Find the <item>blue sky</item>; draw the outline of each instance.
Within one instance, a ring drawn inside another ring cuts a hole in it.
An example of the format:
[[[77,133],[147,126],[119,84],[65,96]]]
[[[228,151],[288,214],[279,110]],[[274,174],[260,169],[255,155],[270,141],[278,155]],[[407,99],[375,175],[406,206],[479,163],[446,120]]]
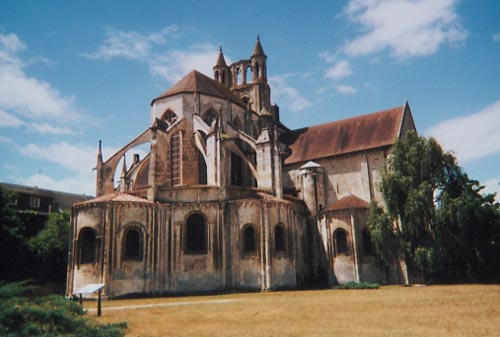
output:
[[[2,0],[0,6],[0,181],[24,184],[78,193],[95,194],[94,168],[98,141],[102,138],[105,156],[109,156],[149,126],[150,101],[194,68],[210,76],[221,44],[228,62],[250,57],[258,33],[268,58],[268,76],[272,91],[272,100],[279,105],[282,121],[291,128],[298,128],[376,111],[401,105],[408,99],[419,133],[436,137],[447,150],[452,150],[470,176],[481,181],[489,192],[500,190],[500,1],[406,0],[286,1],[252,1],[247,3],[231,1],[20,1]]]

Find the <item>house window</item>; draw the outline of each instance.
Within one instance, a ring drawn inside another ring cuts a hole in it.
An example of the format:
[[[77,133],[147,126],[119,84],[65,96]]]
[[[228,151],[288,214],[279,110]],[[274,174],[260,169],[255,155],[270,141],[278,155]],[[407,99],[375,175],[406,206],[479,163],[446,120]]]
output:
[[[94,263],[96,259],[96,235],[95,230],[89,228],[85,228],[81,230],[79,238],[79,264],[87,264]]]
[[[125,251],[124,258],[127,260],[142,260],[141,245],[141,232],[137,229],[135,228],[127,230],[125,237]]]
[[[243,252],[246,253],[252,253],[256,251],[255,231],[252,225],[247,225],[244,230],[243,232],[244,240]]]
[[[30,196],[30,198],[29,203],[30,207],[35,208],[39,208],[40,206],[40,197],[36,196]]]
[[[282,225],[278,225],[275,227],[274,234],[274,239],[275,251],[278,253],[284,253],[285,251],[285,235],[284,230]]]
[[[181,139],[180,132],[178,132],[172,136],[170,142],[170,146],[171,176],[171,186],[180,185],[181,156]]]
[[[345,230],[341,229],[337,229],[334,233],[335,254],[336,255],[342,254],[347,255],[349,254],[349,251],[347,243],[347,234]]]
[[[186,247],[185,252],[189,254],[205,254],[207,250],[206,230],[206,226],[204,218],[199,214],[192,214],[187,220],[186,224],[185,247]]]

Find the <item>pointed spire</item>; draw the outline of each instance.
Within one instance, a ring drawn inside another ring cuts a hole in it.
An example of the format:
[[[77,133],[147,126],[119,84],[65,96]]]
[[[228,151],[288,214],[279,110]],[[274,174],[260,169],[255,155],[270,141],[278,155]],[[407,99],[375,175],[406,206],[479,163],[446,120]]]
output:
[[[127,179],[126,177],[127,173],[126,158],[124,153],[123,158],[123,160],[122,171],[120,179],[120,192],[125,192],[127,189]]]
[[[220,47],[220,50],[217,61],[215,66],[217,67],[218,66],[227,67],[227,66],[222,50],[222,44]]]
[[[103,160],[102,153],[102,142],[103,141],[99,140],[98,151],[97,158],[97,162],[98,164],[102,164]]]
[[[252,55],[252,57],[259,56],[265,56],[260,40],[260,36],[258,35],[257,34],[257,39]]]
[[[123,158],[122,171],[121,176],[122,178],[126,177],[127,172],[126,157],[124,153]]]

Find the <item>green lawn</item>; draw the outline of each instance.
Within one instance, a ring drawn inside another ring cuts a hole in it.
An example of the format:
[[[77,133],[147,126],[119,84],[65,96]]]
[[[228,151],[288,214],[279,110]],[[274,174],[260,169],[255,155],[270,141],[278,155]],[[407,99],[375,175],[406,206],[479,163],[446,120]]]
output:
[[[459,285],[453,286],[403,287],[399,286],[382,287],[376,290],[329,290],[278,292],[208,296],[105,301],[103,305],[103,317],[97,318],[94,310],[87,314],[101,322],[127,321],[129,336],[352,336],[500,336],[500,285]],[[86,302],[85,308],[95,308],[96,302]],[[149,307],[125,308],[131,306],[145,306]],[[121,311],[115,307],[124,307]]]

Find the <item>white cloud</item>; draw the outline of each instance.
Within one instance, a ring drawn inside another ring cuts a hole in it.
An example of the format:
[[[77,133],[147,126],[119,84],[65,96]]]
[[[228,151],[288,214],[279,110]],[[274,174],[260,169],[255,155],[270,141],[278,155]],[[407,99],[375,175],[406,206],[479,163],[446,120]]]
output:
[[[466,40],[468,33],[460,24],[459,18],[455,10],[457,0],[423,0],[419,1],[409,0],[350,0],[344,11],[351,21],[362,26],[364,33],[346,44],[344,49],[347,54],[354,56],[372,54],[386,49],[390,50],[391,54],[400,59],[434,54],[442,44],[459,45]]]
[[[480,111],[471,115],[454,118],[444,121],[428,129],[425,134],[436,138],[446,150],[452,150],[461,162],[465,162],[474,160],[494,154],[500,153],[500,100],[499,100]]]
[[[24,124],[24,122],[18,118],[16,116],[5,111],[0,108],[0,126],[5,127],[16,127],[20,126]]]
[[[353,94],[357,92],[357,89],[351,86],[347,85],[336,85],[335,87],[336,91],[342,94]]]
[[[90,146],[86,144],[72,144],[65,142],[56,142],[46,146],[42,146],[35,144],[29,144],[24,146],[18,147],[19,153],[25,157],[50,162],[56,164],[61,167],[67,172],[67,176],[55,178],[48,174],[40,173],[27,177],[18,177],[14,179],[17,183],[70,192],[91,194],[95,194],[95,172],[91,169],[95,167],[97,155],[97,146]],[[147,153],[147,143],[146,146],[140,146],[132,149],[126,153],[126,160],[129,166],[133,162],[133,153],[138,153],[142,159]],[[103,147],[103,155],[104,161],[118,150],[112,147]],[[118,178],[120,172],[121,164],[121,160],[117,166]]]
[[[213,75],[213,68],[218,56],[218,50],[217,46],[207,43],[191,45],[187,50],[173,50],[157,55],[149,60],[150,68],[151,73],[160,77],[169,82],[176,82],[192,70],[195,69],[210,77]],[[229,64],[231,61],[226,56],[226,60]]]
[[[40,188],[48,189],[72,193],[91,195],[95,195],[95,173],[90,172],[87,174],[81,174],[55,180],[45,174],[39,173],[26,178],[17,178],[15,182],[19,184],[30,186],[36,186]]]
[[[17,53],[26,49],[26,45],[14,34],[0,34],[0,115],[1,119],[0,126],[9,127],[16,127],[31,122],[36,124],[41,122],[54,124],[52,129],[48,128],[39,128],[34,130],[43,133],[50,133],[55,130],[60,130],[62,125],[76,121],[88,123],[88,119],[76,112],[72,97],[64,96],[47,82],[28,75],[25,71],[26,66]]]
[[[326,77],[333,80],[338,80],[347,77],[352,74],[352,70],[350,66],[350,64],[348,60],[342,60],[338,62],[337,62],[332,66],[326,69],[325,76]]]
[[[168,42],[168,38],[175,37],[178,30],[178,26],[169,26],[160,31],[149,34],[143,34],[133,31],[120,31],[109,27],[106,31],[104,40],[95,52],[84,54],[82,56],[98,60],[104,60],[108,61],[118,57],[135,60],[148,65],[150,73],[161,78],[167,82],[176,82],[189,72],[194,69],[198,70],[208,76],[212,76],[213,68],[218,55],[218,47],[209,43],[204,43],[194,44],[185,49],[175,49],[163,48],[163,50],[154,50],[156,46],[164,45]],[[231,60],[226,57],[226,60],[229,64]]]
[[[4,136],[0,136],[0,143],[13,143],[13,140],[11,138]]]
[[[500,41],[500,33],[497,33],[492,36],[493,41],[497,42]]]
[[[166,43],[168,37],[169,37],[177,31],[177,26],[168,26],[158,32],[145,35],[132,31],[120,31],[110,27],[107,27],[105,31],[105,39],[98,48],[97,50],[91,53],[84,53],[82,56],[93,59],[108,61],[115,57],[121,57],[131,59],[148,59],[154,45],[160,45]]]
[[[273,95],[276,100],[280,102],[288,108],[293,111],[301,111],[312,106],[312,103],[300,94],[297,89],[291,86],[287,83],[287,79],[294,74],[285,74],[281,75],[273,76],[268,79],[273,91]]]

